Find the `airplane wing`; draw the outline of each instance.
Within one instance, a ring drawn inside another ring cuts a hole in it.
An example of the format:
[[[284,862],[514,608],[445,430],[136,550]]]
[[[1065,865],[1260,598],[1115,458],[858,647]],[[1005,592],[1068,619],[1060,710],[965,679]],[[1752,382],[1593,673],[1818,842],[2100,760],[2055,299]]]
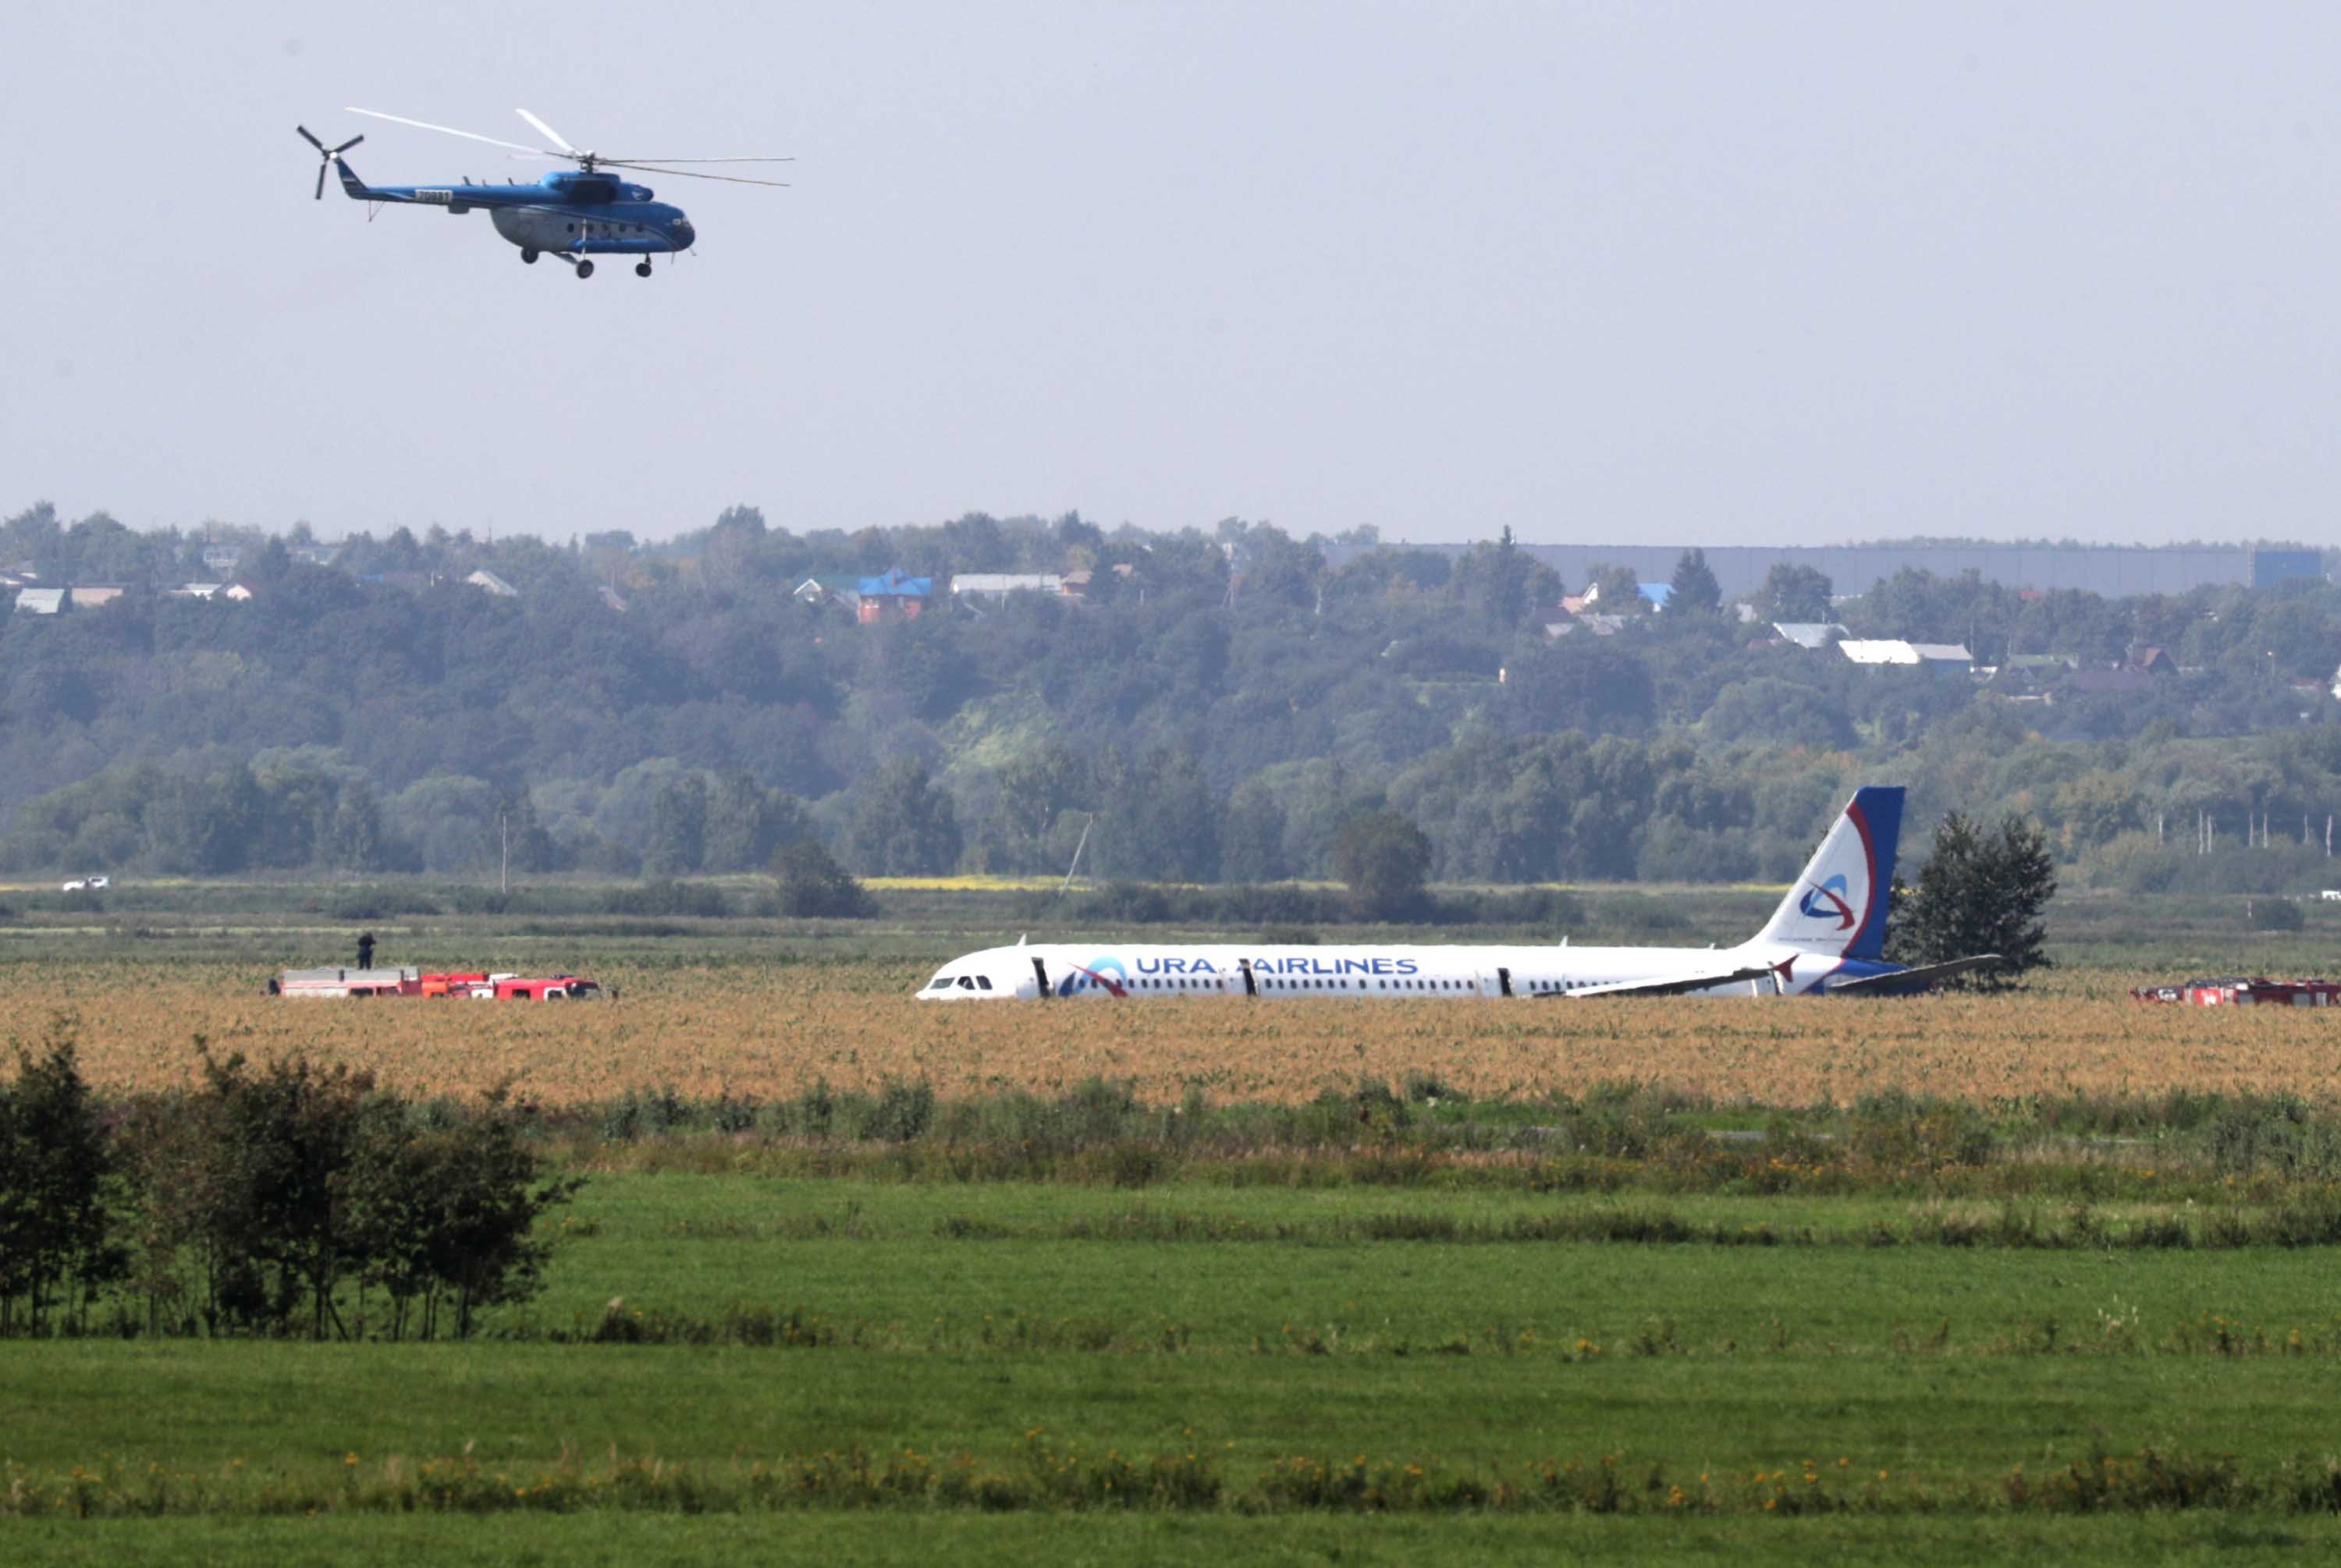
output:
[[[1988,954],[1967,957],[1942,963],[1830,983],[1827,987],[1828,994],[1857,994],[1888,995],[1927,988],[1943,980],[2000,961],[2000,955]]]
[[[1773,967],[1760,965],[1730,969],[1609,983],[1582,987],[1573,991],[1539,993],[1544,996],[1571,1000],[1604,997],[1654,996],[1676,995],[1718,986],[1762,979],[1777,973]]]

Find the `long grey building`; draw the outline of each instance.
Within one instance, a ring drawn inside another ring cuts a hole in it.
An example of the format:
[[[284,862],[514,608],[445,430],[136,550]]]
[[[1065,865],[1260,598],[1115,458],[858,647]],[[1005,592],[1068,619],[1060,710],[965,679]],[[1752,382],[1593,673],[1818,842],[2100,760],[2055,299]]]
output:
[[[1905,569],[1953,577],[1969,571],[2013,589],[2084,590],[2108,596],[2180,593],[2205,585],[2268,586],[2281,581],[2325,576],[2323,556],[2313,549],[2241,546],[1957,546],[1858,544],[1830,546],[1728,546],[1706,548],[1706,559],[1727,599],[1752,592],[1777,563],[1813,568],[1828,577],[1837,595],[1858,594]],[[1645,582],[1666,582],[1687,546],[1520,544],[1520,549],[1557,571],[1573,591],[1599,566],[1628,567]],[[1457,558],[1473,547],[1467,544],[1413,545],[1390,540],[1381,548],[1426,550]],[[1371,546],[1321,546],[1330,564],[1337,566],[1365,553]]]

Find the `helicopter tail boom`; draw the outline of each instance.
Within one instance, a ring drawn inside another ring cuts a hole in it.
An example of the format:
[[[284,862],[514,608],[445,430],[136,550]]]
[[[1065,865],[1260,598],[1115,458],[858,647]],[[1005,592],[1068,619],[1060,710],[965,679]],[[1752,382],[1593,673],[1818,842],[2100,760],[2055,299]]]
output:
[[[343,159],[336,157],[332,161],[345,195],[354,200],[379,199]]]

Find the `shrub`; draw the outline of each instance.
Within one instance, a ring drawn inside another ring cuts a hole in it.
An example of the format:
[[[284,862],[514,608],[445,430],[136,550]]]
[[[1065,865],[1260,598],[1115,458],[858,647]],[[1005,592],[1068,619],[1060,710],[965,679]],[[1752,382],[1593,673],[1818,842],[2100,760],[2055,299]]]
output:
[[[198,1043],[204,1074],[197,1089],[134,1102],[113,1145],[126,1179],[110,1220],[133,1245],[129,1289],[144,1297],[149,1331],[330,1335],[473,1333],[480,1308],[523,1299],[537,1290],[551,1239],[538,1237],[538,1218],[575,1192],[578,1182],[544,1179],[523,1136],[531,1108],[493,1094],[484,1107],[460,1116],[380,1091],[366,1075],[317,1068],[299,1056],[254,1070],[240,1055],[218,1061]],[[369,1325],[364,1312],[374,1290],[390,1299],[387,1325]]]
[[[15,1082],[0,1086],[0,1333],[16,1326],[17,1305],[24,1305],[24,1327],[38,1333],[52,1304],[86,1315],[91,1291],[121,1275],[127,1260],[110,1235],[104,1199],[115,1163],[78,1067],[69,1022],[59,1020],[42,1057],[20,1050]]]
[[[2269,897],[2261,897],[2246,900],[2245,922],[2247,928],[2259,931],[2296,932],[2304,929],[2305,918],[2298,905],[2287,899]]]
[[[434,900],[418,894],[381,888],[356,888],[337,896],[325,912],[334,919],[347,921],[373,921],[402,915],[439,915],[443,909]]]
[[[866,918],[876,914],[875,906],[862,883],[842,868],[820,843],[808,838],[783,847],[774,857],[772,870],[776,882],[776,912],[789,918]]]
[[[613,888],[604,901],[607,913],[652,917],[687,917],[720,918],[730,914],[730,906],[722,890],[714,886],[684,882],[672,878],[653,878],[630,888]]]

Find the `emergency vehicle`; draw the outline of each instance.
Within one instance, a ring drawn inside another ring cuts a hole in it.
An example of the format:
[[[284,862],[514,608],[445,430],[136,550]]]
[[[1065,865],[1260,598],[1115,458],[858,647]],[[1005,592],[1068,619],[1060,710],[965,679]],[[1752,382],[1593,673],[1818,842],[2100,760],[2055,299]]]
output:
[[[2136,987],[2130,993],[2134,999],[2147,1002],[2200,1006],[2270,1006],[2320,1007],[2341,1006],[2341,982],[2316,979],[2276,980],[2262,977],[2194,978],[2172,986]]]
[[[602,993],[596,981],[573,975],[530,977],[513,972],[424,973],[413,968],[288,969],[272,983],[272,990],[285,997],[430,997],[506,1000],[597,999]]]

